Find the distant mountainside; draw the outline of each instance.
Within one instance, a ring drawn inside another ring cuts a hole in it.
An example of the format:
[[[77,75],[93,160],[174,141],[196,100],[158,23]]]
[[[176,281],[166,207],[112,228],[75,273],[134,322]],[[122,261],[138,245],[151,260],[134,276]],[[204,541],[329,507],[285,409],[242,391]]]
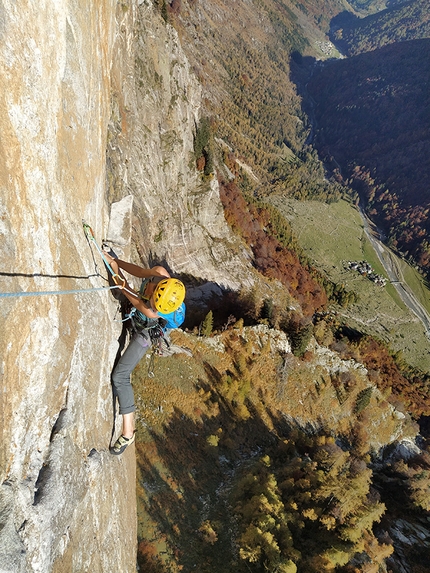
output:
[[[333,166],[340,165],[343,174],[366,201],[369,213],[384,226],[393,246],[412,258],[428,271],[430,267],[430,252],[428,238],[430,230],[430,193],[428,185],[430,174],[430,163],[428,153],[430,138],[430,69],[428,64],[430,56],[430,39],[398,43],[358,56],[327,64],[311,80],[308,89],[317,102],[315,116],[318,125],[316,143],[322,156]]]
[[[337,27],[333,28],[332,39],[343,52],[350,56],[380,48],[386,45],[408,40],[430,38],[430,13],[428,0],[413,0],[408,2],[395,5],[382,11],[360,19],[350,15]]]
[[[425,150],[428,140],[428,44],[425,38],[414,43],[395,40],[426,33],[429,17],[424,0],[402,3],[387,2],[390,8],[361,20],[354,19],[354,23],[343,29],[346,38],[350,32],[350,49],[361,50],[392,42],[390,46],[359,58],[333,59],[338,54],[326,36],[330,27],[346,13],[353,14],[353,8],[345,2],[332,0],[317,8],[310,2],[276,2],[269,0],[257,10],[250,10],[247,2],[231,4],[225,1],[195,3],[183,1],[172,3],[167,16],[178,30],[188,57],[203,89],[204,114],[209,118],[210,129],[218,144],[210,150],[219,166],[226,163],[232,171],[240,169],[234,158],[251,168],[240,175],[247,181],[248,192],[262,196],[273,193],[284,194],[300,199],[337,200],[345,191],[342,182],[328,176],[310,143],[313,135],[312,110],[306,104],[307,61],[311,58],[322,60],[333,57],[312,80],[308,88],[317,103],[315,112],[318,130],[317,145],[325,160],[332,154],[344,171],[344,184],[355,173],[354,184],[359,187],[371,182],[369,191],[365,192],[369,205],[389,231],[393,246],[410,255],[424,267],[428,264],[426,207],[420,208],[428,200],[426,184],[429,168]],[[355,1],[354,8],[371,10],[381,7],[375,2],[359,6]],[[364,33],[370,44],[364,45]]]
[[[251,168],[256,178],[250,177],[250,187],[259,188],[259,193],[267,193],[276,188],[302,197],[309,193],[325,195],[334,193],[325,178],[323,169],[309,149],[304,149],[311,127],[302,107],[302,99],[293,77],[297,64],[304,57],[323,59],[339,55],[327,35],[333,18],[350,7],[347,2],[340,0],[329,0],[321,6],[307,0],[302,2],[269,0],[262,4],[221,0],[214,2],[183,1],[173,3],[167,15],[178,31],[188,57],[202,85],[204,97],[204,112],[210,119],[213,133],[226,144],[236,157],[243,158]]]
[[[226,164],[233,173],[239,170],[249,193],[261,196],[277,193],[300,199],[336,200],[344,193],[350,179],[368,203],[369,211],[383,223],[394,246],[426,268],[430,257],[426,236],[428,232],[427,204],[429,200],[426,184],[429,168],[426,150],[429,136],[428,87],[429,76],[427,39],[397,42],[396,37],[406,38],[424,31],[430,19],[423,0],[401,3],[387,2],[390,8],[361,20],[356,19],[349,29],[371,34],[371,45],[391,41],[395,43],[356,58],[332,59],[315,74],[308,87],[317,104],[315,111],[316,125],[312,125],[313,112],[307,100],[308,61],[336,56],[335,48],[327,39],[328,29],[346,12],[353,14],[352,6],[342,1],[332,0],[317,10],[311,2],[297,3],[268,1],[257,10],[250,10],[247,2],[231,4],[225,1],[195,3],[184,1],[172,3],[166,16],[176,27],[194,71],[202,84],[204,109],[202,114],[209,118],[210,131],[217,144],[208,149],[202,164],[215,160],[218,166]],[[332,156],[342,168],[344,179],[335,178],[325,171],[311,143],[315,127],[318,133],[315,142],[325,162]],[[376,9],[377,2],[359,8]],[[246,163],[248,171],[239,166]]]

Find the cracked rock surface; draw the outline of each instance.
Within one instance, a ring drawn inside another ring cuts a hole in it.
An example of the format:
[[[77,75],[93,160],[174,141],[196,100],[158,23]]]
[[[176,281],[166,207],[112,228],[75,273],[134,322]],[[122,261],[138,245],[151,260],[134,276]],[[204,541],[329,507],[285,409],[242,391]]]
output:
[[[0,572],[9,573],[84,571],[134,571],[136,538],[135,463],[132,450],[119,459],[108,453],[114,423],[110,374],[118,345],[119,325],[111,320],[117,306],[107,290],[84,293],[1,298],[0,303],[1,328],[0,335]],[[91,250],[82,229],[82,219],[88,220],[100,241],[108,227],[109,210],[105,198],[105,156],[107,125],[110,115],[111,72],[116,25],[116,2],[109,0],[93,5],[83,1],[33,2],[0,2],[0,70],[1,94],[0,206],[1,264],[0,289],[1,293],[46,292],[100,288],[107,284],[96,272],[95,261],[102,276],[106,274],[96,251]]]

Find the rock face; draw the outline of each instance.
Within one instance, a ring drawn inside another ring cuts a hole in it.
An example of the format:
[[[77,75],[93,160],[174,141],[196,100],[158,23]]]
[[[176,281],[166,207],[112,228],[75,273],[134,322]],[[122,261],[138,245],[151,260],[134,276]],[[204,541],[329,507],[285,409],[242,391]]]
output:
[[[85,238],[80,220],[89,221],[99,242],[108,232],[127,258],[132,224],[137,247],[131,253],[136,260],[164,260],[172,270],[233,288],[249,280],[245,253],[230,233],[223,218],[216,180],[203,183],[193,164],[193,134],[199,119],[200,91],[180,47],[176,33],[155,13],[151,2],[89,2],[1,0],[0,4],[1,160],[0,177],[1,293],[12,293],[99,289],[106,286],[106,273],[98,252]],[[114,418],[110,373],[118,347],[120,323],[112,321],[117,306],[108,290],[70,294],[0,297],[1,330],[0,403],[0,569],[1,573],[135,571],[136,520],[134,455],[132,449],[118,459],[109,454]],[[108,229],[109,203],[124,199],[115,207],[116,217]]]
[[[135,241],[137,248],[136,258],[150,263],[154,261],[165,262],[173,272],[188,275],[232,288],[251,283],[250,275],[249,256],[229,229],[225,222],[216,179],[203,181],[196,169],[193,149],[195,129],[198,124],[201,104],[201,89],[182,50],[176,31],[156,14],[151,2],[140,2],[134,14],[129,11],[124,13],[121,41],[123,47],[120,66],[114,68],[114,84],[122,88],[114,91],[112,116],[109,128],[108,159],[110,169],[108,185],[110,199],[117,199],[131,193],[135,197],[134,222]],[[133,39],[127,32],[133,28]]]
[[[119,325],[111,320],[116,307],[108,291],[72,295],[0,298],[1,328],[0,571],[4,573],[66,571],[134,571],[136,537],[134,457],[131,452],[118,460],[109,453],[113,419],[110,373],[118,346]],[[105,154],[107,125],[110,117],[111,65],[114,52],[116,2],[108,0],[93,5],[85,1],[69,2],[8,2],[0,2],[1,160],[0,176],[1,292],[50,291],[98,288],[106,284],[95,272],[94,262],[80,220],[87,219],[100,239],[107,228],[109,212],[105,196]],[[97,252],[93,252],[102,274],[106,274]]]

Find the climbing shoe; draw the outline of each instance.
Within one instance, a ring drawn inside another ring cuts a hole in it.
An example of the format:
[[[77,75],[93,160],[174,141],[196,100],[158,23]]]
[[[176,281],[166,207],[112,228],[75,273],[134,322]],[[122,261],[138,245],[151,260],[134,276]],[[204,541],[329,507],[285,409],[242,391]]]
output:
[[[131,438],[127,438],[122,435],[119,437],[113,446],[110,450],[113,455],[119,455],[123,453],[125,449],[135,441],[135,433]]]

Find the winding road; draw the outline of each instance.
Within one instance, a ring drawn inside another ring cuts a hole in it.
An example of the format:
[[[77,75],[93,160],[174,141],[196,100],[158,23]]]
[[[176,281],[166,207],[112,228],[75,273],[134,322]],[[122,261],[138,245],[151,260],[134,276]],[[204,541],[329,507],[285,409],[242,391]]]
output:
[[[416,298],[414,294],[404,280],[401,270],[398,265],[396,260],[389,248],[380,240],[380,232],[372,226],[368,218],[360,206],[359,211],[363,221],[364,226],[364,230],[388,276],[390,281],[396,289],[403,302],[419,319],[423,323],[427,337],[430,339],[430,316],[425,309]]]

